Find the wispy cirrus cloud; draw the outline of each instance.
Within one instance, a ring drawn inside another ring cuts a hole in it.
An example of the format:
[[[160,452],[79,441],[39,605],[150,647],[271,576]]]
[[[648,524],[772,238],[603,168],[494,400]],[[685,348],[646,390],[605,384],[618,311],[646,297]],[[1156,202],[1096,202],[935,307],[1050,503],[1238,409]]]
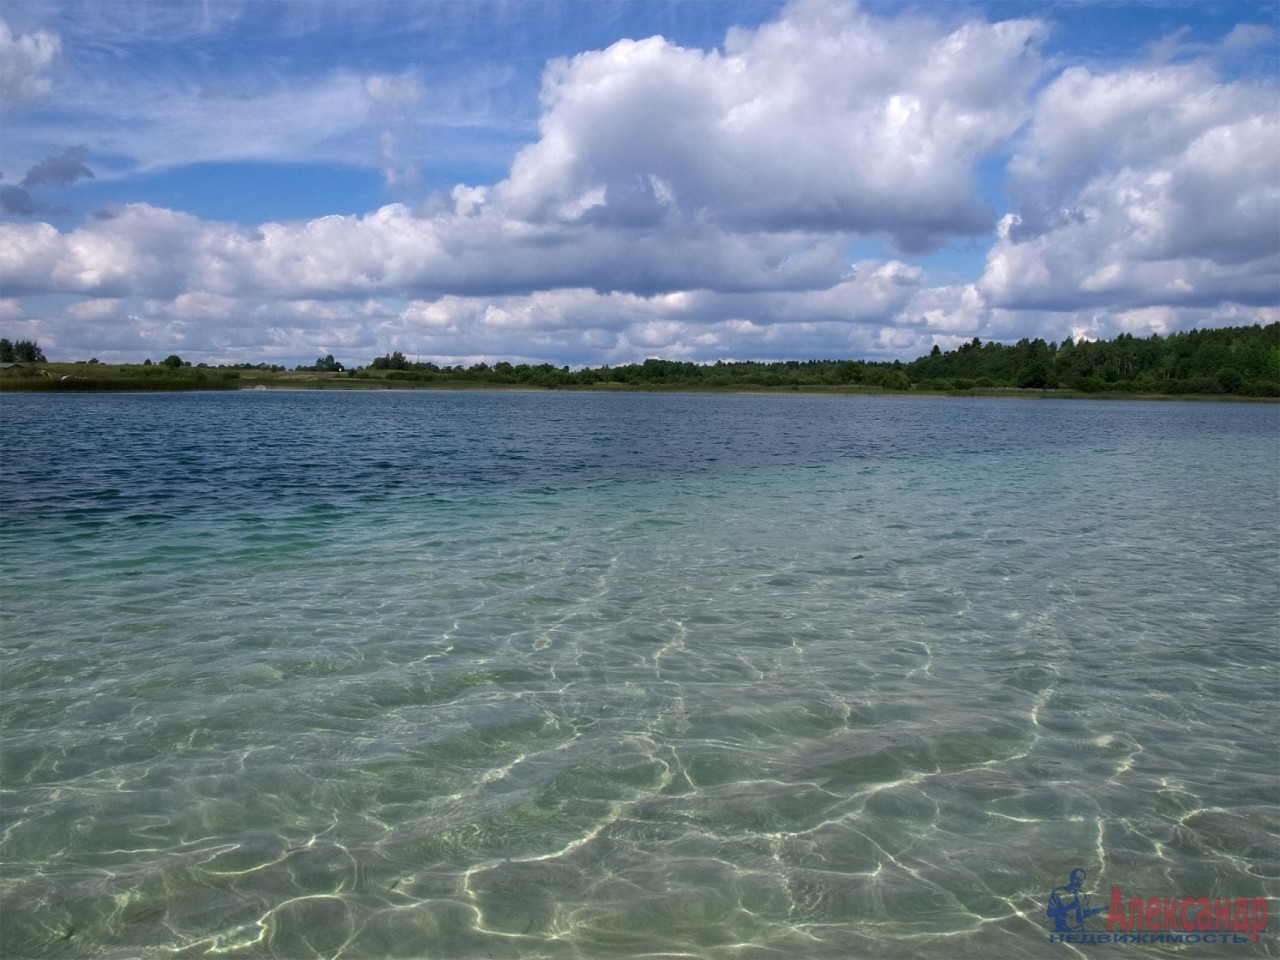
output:
[[[85,142],[103,178],[133,177],[200,164],[244,162],[326,164],[379,170],[395,189],[413,184],[441,129],[529,130],[529,118],[514,119],[510,98],[501,94],[516,78],[499,62],[405,63],[406,32],[433,30],[463,15],[470,5],[345,4],[121,3],[55,6],[58,27],[15,36],[3,25],[0,44],[10,55],[0,60],[7,104],[26,107],[45,101],[53,110],[28,111],[21,125],[7,131],[6,164],[28,167],[58,144]]]

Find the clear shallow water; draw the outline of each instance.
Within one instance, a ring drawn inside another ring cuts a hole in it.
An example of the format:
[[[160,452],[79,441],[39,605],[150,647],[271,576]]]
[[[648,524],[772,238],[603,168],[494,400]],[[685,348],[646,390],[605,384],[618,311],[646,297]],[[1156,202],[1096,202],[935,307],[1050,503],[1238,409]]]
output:
[[[5,396],[1,405],[0,704],[0,951],[7,957],[1059,957],[1077,950],[1048,942],[1047,897],[1078,866],[1098,907],[1116,884],[1135,896],[1271,897],[1280,897],[1280,752],[1277,748],[1280,410],[1273,406],[928,399],[446,393]],[[1274,929],[1253,946],[1215,948],[1223,955],[1280,955]],[[1142,945],[1142,955],[1183,955],[1178,948]]]

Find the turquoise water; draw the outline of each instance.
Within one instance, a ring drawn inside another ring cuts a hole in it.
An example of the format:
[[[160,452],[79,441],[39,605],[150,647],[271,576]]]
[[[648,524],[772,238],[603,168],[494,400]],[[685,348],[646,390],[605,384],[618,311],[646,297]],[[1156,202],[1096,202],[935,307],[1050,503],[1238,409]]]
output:
[[[446,393],[4,396],[2,401],[1,621],[0,954],[6,957],[467,957],[1080,957],[1080,949],[1048,940],[1047,896],[1080,867],[1094,907],[1106,907],[1113,885],[1136,897],[1267,897],[1280,913],[1280,682],[1280,410],[1274,406],[937,399]],[[1197,948],[1194,955],[1280,956],[1275,928],[1250,945]],[[1145,956],[1188,956],[1185,947],[1103,948]]]

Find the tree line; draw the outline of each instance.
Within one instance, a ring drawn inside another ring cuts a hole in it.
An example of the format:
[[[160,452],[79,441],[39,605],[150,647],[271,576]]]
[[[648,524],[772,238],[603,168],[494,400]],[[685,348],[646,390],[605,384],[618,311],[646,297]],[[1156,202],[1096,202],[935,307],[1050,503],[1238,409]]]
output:
[[[478,363],[466,367],[410,361],[399,351],[374,359],[367,368],[348,372],[350,376],[420,381],[556,387],[611,384],[641,388],[668,387],[693,388],[855,386],[895,390],[965,391],[997,388],[1056,389],[1088,393],[1217,394],[1280,397],[1280,322],[1263,327],[1259,325],[1198,330],[1139,338],[1127,333],[1107,341],[1065,339],[1061,344],[1024,338],[1011,345],[976,338],[948,352],[935,346],[929,354],[908,363],[855,360],[723,361],[707,364],[659,359],[630,364],[576,370],[545,364]]]
[[[545,388],[610,386],[630,389],[855,388],[957,392],[992,389],[1065,390],[1083,393],[1231,395],[1280,398],[1280,324],[1259,325],[1196,330],[1140,338],[1127,333],[1106,341],[1065,339],[1061,344],[1024,338],[1012,344],[974,339],[946,352],[936,345],[929,354],[910,361],[823,360],[691,362],[653,358],[637,363],[572,370],[567,366],[502,362],[452,366],[410,360],[399,350],[374,359],[366,368],[349,369],[329,354],[298,370],[344,375],[351,378],[465,385],[522,386]],[[285,372],[285,366],[242,363],[211,368],[170,355],[154,365],[149,359],[130,376],[198,379],[218,371],[225,379],[240,371]],[[36,341],[0,339],[0,363],[47,363]],[[86,362],[99,371],[96,359]]]
[[[0,363],[23,363],[46,362],[46,358],[38,343],[33,340],[19,340],[15,343],[6,338],[0,338]]]
[[[975,339],[946,354],[937,349],[908,365],[913,384],[974,385],[984,379],[1000,385],[1034,389],[1064,388],[1088,393],[1110,391],[1176,394],[1188,393],[1207,394],[1219,393],[1264,396],[1280,396],[1280,322],[1263,327],[1259,325],[1188,331],[1140,338],[1127,333],[1108,341],[1065,340],[1060,344],[1024,339],[1011,346]]]

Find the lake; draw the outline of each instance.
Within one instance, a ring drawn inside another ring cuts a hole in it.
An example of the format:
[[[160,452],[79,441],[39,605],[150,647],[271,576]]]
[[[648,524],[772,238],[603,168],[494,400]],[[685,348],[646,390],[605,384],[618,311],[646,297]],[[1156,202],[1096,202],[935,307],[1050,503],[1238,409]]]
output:
[[[1078,870],[1073,934],[1106,931],[1114,889],[1132,898],[1280,899],[1280,407],[1270,405],[935,398],[451,392],[250,392],[225,394],[5,395],[0,402],[1,954],[15,958],[468,957],[961,958],[1080,956],[1055,935],[1053,895]],[[1200,947],[1196,955],[1280,956],[1276,919],[1254,944]],[[1186,946],[1143,941],[1125,956],[1185,956]]]

